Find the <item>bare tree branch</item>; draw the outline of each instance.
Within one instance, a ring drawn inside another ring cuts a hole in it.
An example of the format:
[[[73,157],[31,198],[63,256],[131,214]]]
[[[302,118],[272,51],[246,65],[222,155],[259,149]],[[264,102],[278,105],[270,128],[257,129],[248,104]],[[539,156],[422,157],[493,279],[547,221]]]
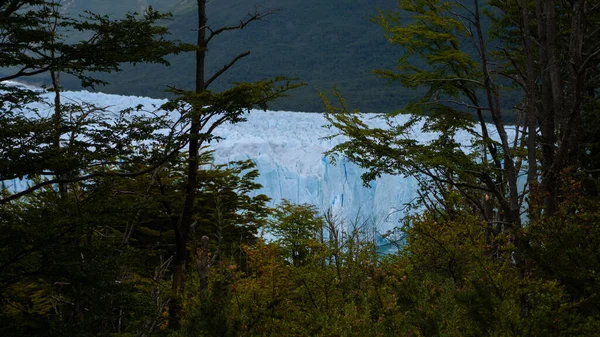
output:
[[[205,28],[211,32],[205,42],[207,44],[216,36],[226,31],[236,30],[240,30],[245,28],[249,24],[254,21],[260,20],[268,16],[273,14],[279,10],[271,10],[264,13],[258,13],[257,11],[244,20],[240,21],[239,25],[233,26],[225,26],[213,31],[210,27],[202,27],[199,29]]]
[[[437,99],[430,103],[447,103],[454,104],[462,106],[466,108],[485,111],[489,111],[492,109],[488,108],[482,107],[469,104],[468,103],[450,99]]]
[[[37,70],[29,72],[26,72],[27,69],[30,69],[30,67],[25,67],[21,69],[16,73],[15,74],[3,77],[0,77],[0,82],[11,80],[15,79],[16,78],[27,76],[32,76],[40,74],[50,70],[51,66],[47,66]]]
[[[250,51],[246,51],[238,55],[220,70],[218,71],[214,74],[205,82],[204,87],[206,88],[215,80],[230,68],[239,60],[244,57],[248,56],[250,53]]]

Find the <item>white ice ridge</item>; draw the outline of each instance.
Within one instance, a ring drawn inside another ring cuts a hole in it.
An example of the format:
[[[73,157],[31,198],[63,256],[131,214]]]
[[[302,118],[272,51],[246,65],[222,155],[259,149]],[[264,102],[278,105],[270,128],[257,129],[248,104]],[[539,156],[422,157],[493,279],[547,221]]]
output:
[[[339,138],[328,140],[322,138],[335,132],[322,126],[327,124],[323,114],[294,112],[252,110],[247,116],[247,122],[231,125],[223,125],[214,132],[224,140],[212,143],[211,147],[215,150],[215,159],[217,163],[225,163],[229,161],[250,159],[255,162],[260,173],[258,181],[263,187],[258,193],[263,193],[271,198],[274,205],[284,198],[296,203],[307,203],[316,205],[322,212],[330,209],[348,222],[356,219],[359,212],[362,221],[368,220],[376,226],[378,232],[382,233],[391,227],[395,226],[404,214],[403,210],[405,205],[416,197],[417,184],[414,178],[384,175],[372,183],[370,188],[364,187],[360,175],[366,171],[344,158],[338,158],[336,165],[332,165],[324,153],[343,140]],[[63,92],[63,101],[88,102],[115,112],[142,104],[149,110],[154,110],[166,101],[164,100],[78,91],[80,92]],[[418,134],[419,140],[426,141],[432,138],[432,134]],[[51,114],[51,105],[39,106],[41,114],[45,108]],[[52,94],[46,94],[48,102],[52,102]],[[468,136],[464,135],[464,144],[469,144]]]

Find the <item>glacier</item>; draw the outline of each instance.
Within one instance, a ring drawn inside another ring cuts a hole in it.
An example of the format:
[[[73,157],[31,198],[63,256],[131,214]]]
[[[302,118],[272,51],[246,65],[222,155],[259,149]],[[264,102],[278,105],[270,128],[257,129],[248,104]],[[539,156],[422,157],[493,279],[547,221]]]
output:
[[[335,131],[322,127],[328,123],[322,114],[297,112],[251,110],[247,115],[247,122],[224,125],[216,130],[215,135],[221,137],[219,141],[210,143],[217,164],[237,160],[252,159],[261,175],[257,180],[263,187],[256,193],[263,193],[270,197],[273,205],[285,199],[295,203],[306,203],[315,205],[322,212],[330,211],[347,225],[356,224],[367,224],[381,234],[396,226],[405,214],[405,206],[417,197],[417,181],[412,177],[384,175],[370,183],[370,187],[364,187],[361,176],[366,170],[342,157],[337,157],[335,166],[324,153],[340,142],[345,140],[340,137],[329,139],[323,138],[330,135]],[[148,109],[154,110],[167,100],[78,91],[62,93],[64,101],[92,103],[109,111],[115,112],[142,104]],[[42,96],[49,103],[36,105],[41,114],[45,110],[50,115],[53,96],[49,93]],[[431,139],[435,135],[418,133],[419,140],[424,141]],[[16,181],[12,183],[14,189],[22,188],[23,182]]]
[[[414,178],[385,175],[370,183],[370,187],[364,187],[361,176],[366,171],[343,157],[337,157],[334,165],[324,153],[344,139],[323,139],[334,131],[323,127],[327,122],[322,114],[275,111],[262,111],[252,110],[247,117],[247,122],[225,126],[215,133],[224,139],[211,145],[215,151],[215,157],[218,162],[247,159],[253,160],[261,174],[257,182],[264,186],[260,192],[272,198],[273,202],[278,202],[284,198],[295,203],[306,203],[314,205],[323,212],[330,211],[345,223],[358,222],[375,226],[380,233],[396,225],[403,216],[405,205],[416,197],[417,183]]]

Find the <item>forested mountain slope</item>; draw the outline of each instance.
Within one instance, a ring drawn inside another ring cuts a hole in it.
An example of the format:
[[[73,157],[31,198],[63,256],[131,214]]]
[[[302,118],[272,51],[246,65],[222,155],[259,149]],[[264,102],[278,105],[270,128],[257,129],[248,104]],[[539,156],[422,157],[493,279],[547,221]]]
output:
[[[239,53],[250,49],[252,53],[221,78],[212,88],[218,90],[224,88],[234,81],[252,81],[280,75],[299,78],[308,85],[296,90],[287,97],[273,103],[272,108],[299,111],[323,111],[323,106],[318,96],[318,91],[328,91],[336,87],[347,97],[350,104],[364,111],[381,111],[397,108],[413,94],[409,91],[390,90],[387,81],[376,77],[370,71],[376,68],[391,68],[402,51],[388,43],[381,28],[368,20],[377,13],[377,9],[394,9],[396,0],[227,0],[208,2],[209,23],[213,29],[228,25],[237,25],[249,12],[276,10],[276,13],[259,22],[254,22],[243,30],[222,34],[212,42],[208,58],[208,68],[213,71],[222,67]],[[152,65],[142,65],[126,67],[123,72],[110,78],[111,85],[98,90],[113,93],[165,97],[164,89],[168,86],[191,88],[193,84],[193,54],[171,56],[172,66]],[[87,10],[112,16],[123,15],[128,11],[141,11],[148,6],[175,14],[173,19],[166,23],[175,38],[190,42],[194,42],[196,22],[195,1],[187,0],[71,0],[63,2],[63,10],[75,13]],[[64,79],[62,84],[71,89],[76,89],[76,82]]]

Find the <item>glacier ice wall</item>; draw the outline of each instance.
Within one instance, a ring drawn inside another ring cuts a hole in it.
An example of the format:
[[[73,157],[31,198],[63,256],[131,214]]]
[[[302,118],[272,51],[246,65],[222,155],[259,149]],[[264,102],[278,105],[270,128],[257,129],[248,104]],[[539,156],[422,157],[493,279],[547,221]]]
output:
[[[370,187],[364,187],[360,175],[366,171],[344,158],[338,158],[336,165],[331,164],[329,159],[323,154],[344,138],[322,139],[334,131],[323,128],[326,122],[322,114],[312,113],[263,111],[252,110],[247,117],[247,122],[231,125],[225,125],[217,129],[216,134],[223,140],[210,144],[215,151],[215,159],[218,164],[234,160],[250,159],[255,162],[260,173],[258,181],[263,187],[259,192],[270,196],[274,205],[284,198],[293,202],[315,204],[323,213],[329,209],[347,223],[357,220],[367,221],[381,233],[395,225],[404,214],[403,210],[405,205],[416,197],[417,182],[412,178],[385,175],[370,183]],[[63,93],[63,101],[93,103],[110,111],[117,111],[142,104],[149,110],[154,110],[166,101],[162,100],[131,96],[122,96],[81,91]],[[52,113],[51,103],[36,105],[40,113]],[[13,181],[12,189],[22,189],[26,183],[22,181]],[[429,134],[418,134],[419,140],[426,141],[433,136]],[[47,101],[52,103],[52,95],[46,94]]]
[[[216,161],[223,163],[234,160],[250,159],[254,161],[260,173],[258,181],[263,187],[261,192],[272,198],[273,202],[277,202],[284,198],[296,203],[307,203],[315,205],[324,212],[329,209],[348,223],[357,220],[375,223],[379,232],[384,231],[398,222],[402,215],[405,204],[415,198],[417,185],[415,180],[411,178],[386,175],[370,183],[370,187],[364,187],[360,176],[366,171],[343,157],[337,157],[335,166],[324,153],[344,139],[323,139],[334,131],[322,127],[327,123],[322,114],[310,113],[262,111],[253,110],[248,116],[248,122],[224,126],[215,133],[224,139],[211,145],[215,151]]]

